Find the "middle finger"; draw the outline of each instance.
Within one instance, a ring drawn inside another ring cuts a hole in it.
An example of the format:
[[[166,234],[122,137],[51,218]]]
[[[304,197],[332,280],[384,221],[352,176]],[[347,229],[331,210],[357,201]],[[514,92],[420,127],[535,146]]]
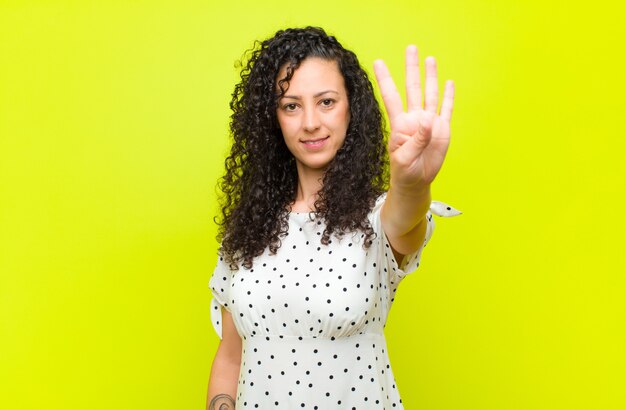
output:
[[[407,111],[413,111],[418,110],[422,108],[422,102],[421,77],[417,47],[414,45],[409,45],[406,50],[406,73],[405,71],[406,83]]]

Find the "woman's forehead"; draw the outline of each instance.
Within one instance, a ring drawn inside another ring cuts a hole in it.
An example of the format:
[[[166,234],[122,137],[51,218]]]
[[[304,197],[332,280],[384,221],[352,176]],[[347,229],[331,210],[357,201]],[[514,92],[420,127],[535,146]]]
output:
[[[302,61],[289,82],[288,95],[299,96],[304,96],[315,95],[327,90],[340,93],[345,92],[345,88],[344,79],[335,60],[329,60],[316,57],[309,57]],[[286,71],[287,65],[284,65],[279,72],[278,81],[286,76]]]

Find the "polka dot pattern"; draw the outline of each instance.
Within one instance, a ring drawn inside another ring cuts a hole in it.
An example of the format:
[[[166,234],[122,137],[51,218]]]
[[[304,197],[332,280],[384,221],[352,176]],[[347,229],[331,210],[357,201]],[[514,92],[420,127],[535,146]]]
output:
[[[256,259],[252,269],[231,271],[221,258],[209,282],[213,297],[211,309],[212,324],[221,338],[221,307],[230,312],[243,342],[241,367],[236,400],[237,409],[299,408],[314,409],[344,408],[349,409],[403,409],[402,403],[390,364],[383,329],[398,287],[403,278],[418,267],[422,249],[404,258],[403,266],[398,266],[381,226],[380,211],[385,198],[383,193],[368,216],[377,237],[368,249],[363,248],[364,235],[359,232],[345,235],[341,240],[333,236],[329,245],[322,245],[319,241],[325,225],[305,213],[291,213],[289,217],[289,231],[276,255],[270,255],[268,251]],[[429,211],[425,246],[432,234],[434,222]]]

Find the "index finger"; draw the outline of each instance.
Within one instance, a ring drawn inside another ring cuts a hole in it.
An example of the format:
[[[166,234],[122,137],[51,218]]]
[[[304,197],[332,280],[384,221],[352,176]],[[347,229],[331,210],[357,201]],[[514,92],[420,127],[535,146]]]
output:
[[[397,115],[403,112],[403,106],[401,97],[386,65],[382,60],[376,60],[374,63],[374,69],[376,77],[387,113],[391,123]]]

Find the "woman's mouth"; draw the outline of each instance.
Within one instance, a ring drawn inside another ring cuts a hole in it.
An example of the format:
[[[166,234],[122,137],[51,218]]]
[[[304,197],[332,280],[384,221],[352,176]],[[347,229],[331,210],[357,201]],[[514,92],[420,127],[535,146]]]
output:
[[[329,137],[327,136],[328,137],[312,139],[301,141],[305,146],[308,149],[318,149],[324,146],[326,142]]]

